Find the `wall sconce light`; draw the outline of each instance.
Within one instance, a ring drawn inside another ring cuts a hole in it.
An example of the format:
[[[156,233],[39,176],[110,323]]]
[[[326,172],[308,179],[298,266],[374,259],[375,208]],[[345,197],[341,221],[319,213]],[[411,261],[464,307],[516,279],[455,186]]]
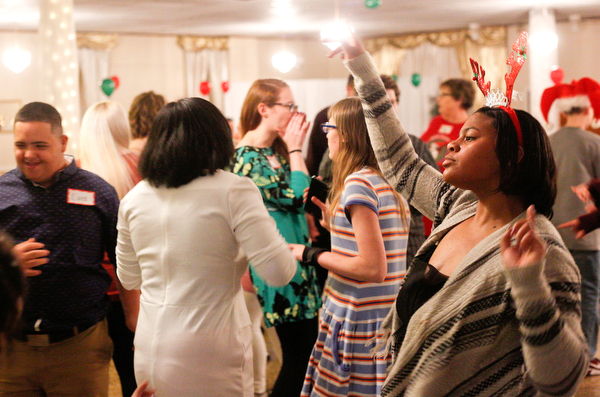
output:
[[[31,53],[27,51],[16,48],[6,51],[3,55],[3,62],[5,66],[15,73],[19,73],[29,66],[31,62]]]
[[[282,73],[286,73],[290,71],[296,64],[296,55],[284,51],[276,54],[272,57],[272,65],[278,70]]]

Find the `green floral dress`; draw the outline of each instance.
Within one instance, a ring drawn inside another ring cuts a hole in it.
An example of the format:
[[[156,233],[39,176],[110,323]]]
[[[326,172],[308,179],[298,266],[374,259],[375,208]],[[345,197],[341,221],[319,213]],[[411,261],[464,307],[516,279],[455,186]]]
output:
[[[301,171],[290,171],[290,166],[285,157],[275,153],[271,147],[263,148],[245,146],[237,149],[231,168],[233,173],[251,178],[258,187],[268,211],[275,221],[280,233],[288,243],[308,244],[308,229],[303,209],[303,195],[310,182],[310,178]],[[316,272],[313,267],[298,262],[297,271],[290,283],[282,287],[269,286],[250,268],[251,277],[260,303],[264,313],[265,323],[268,327],[290,322],[314,318],[318,315],[318,310],[321,304],[321,293],[318,286]]]

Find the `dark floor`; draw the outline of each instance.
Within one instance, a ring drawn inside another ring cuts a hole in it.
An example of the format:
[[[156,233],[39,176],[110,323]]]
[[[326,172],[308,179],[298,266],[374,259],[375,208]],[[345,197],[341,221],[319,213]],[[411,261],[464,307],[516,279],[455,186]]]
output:
[[[265,334],[269,352],[271,357],[267,368],[268,388],[272,388],[278,373],[281,363],[281,355],[276,334],[272,328]],[[592,377],[586,377],[583,381],[575,397],[600,397],[600,376],[596,376]],[[122,397],[118,377],[116,372],[113,366],[111,365],[109,397]],[[598,350],[600,353],[600,345]]]

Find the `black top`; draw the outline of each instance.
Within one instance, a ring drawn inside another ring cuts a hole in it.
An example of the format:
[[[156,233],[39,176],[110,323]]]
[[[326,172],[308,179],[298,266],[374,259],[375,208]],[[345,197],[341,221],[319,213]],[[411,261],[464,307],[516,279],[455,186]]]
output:
[[[400,343],[404,338],[409,321],[413,314],[434,295],[443,287],[449,277],[441,273],[433,266],[428,263],[434,250],[433,247],[431,250],[414,258],[410,271],[398,294],[396,302],[396,308],[398,316],[402,324],[396,335],[396,342]]]

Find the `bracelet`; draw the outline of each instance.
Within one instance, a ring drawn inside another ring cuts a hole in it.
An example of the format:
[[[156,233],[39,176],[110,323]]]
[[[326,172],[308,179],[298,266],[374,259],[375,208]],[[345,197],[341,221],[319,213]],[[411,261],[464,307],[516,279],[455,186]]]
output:
[[[294,149],[296,150],[292,150],[287,153],[290,154],[291,154],[295,152],[301,152],[301,149]]]
[[[318,256],[324,252],[328,252],[328,250],[320,248],[314,247],[306,247],[303,252],[302,258],[302,262],[308,264],[312,266],[319,266],[318,260]]]

